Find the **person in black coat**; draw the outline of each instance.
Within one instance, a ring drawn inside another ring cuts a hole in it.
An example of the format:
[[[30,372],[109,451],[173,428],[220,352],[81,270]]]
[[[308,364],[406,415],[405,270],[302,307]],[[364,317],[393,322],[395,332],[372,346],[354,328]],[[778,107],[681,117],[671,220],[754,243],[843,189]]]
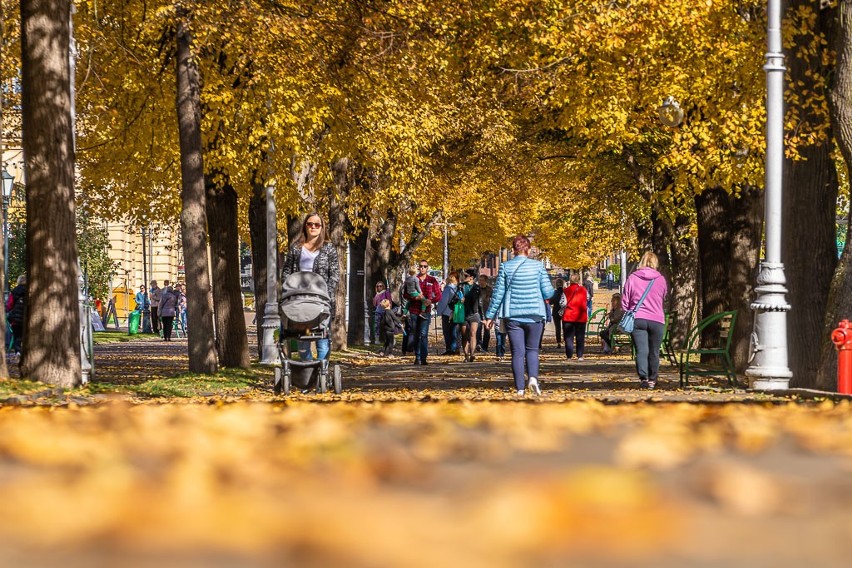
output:
[[[22,351],[22,345],[24,329],[24,321],[26,313],[27,290],[26,283],[26,276],[22,275],[18,277],[16,287],[11,291],[6,304],[7,318],[13,334],[13,343],[10,351],[20,354]]]

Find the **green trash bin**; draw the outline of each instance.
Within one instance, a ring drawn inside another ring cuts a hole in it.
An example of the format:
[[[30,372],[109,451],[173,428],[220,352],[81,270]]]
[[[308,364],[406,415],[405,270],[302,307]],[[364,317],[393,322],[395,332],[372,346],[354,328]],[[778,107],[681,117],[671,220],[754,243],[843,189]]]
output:
[[[141,313],[139,310],[135,310],[130,312],[128,318],[128,335],[135,335],[139,333],[139,329],[141,321]]]

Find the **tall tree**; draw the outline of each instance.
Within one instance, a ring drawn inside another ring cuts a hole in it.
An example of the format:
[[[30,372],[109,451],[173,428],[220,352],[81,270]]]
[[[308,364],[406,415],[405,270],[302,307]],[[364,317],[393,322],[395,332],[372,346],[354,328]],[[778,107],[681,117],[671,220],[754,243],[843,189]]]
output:
[[[24,152],[26,159],[27,191],[27,312],[24,328],[24,353],[22,373],[32,379],[69,388],[80,383],[80,312],[78,304],[77,242],[75,237],[74,178],[74,149],[69,56],[71,0],[22,0],[21,5],[21,54],[22,68]]]
[[[208,267],[205,185],[202,152],[200,104],[200,85],[197,65],[192,53],[192,41],[187,10],[179,3],[177,9],[176,103],[180,145],[181,177],[181,197],[182,207],[180,216],[186,275],[188,311],[188,329],[189,368],[191,372],[212,374],[217,371],[212,310],[210,294],[211,290]]]
[[[830,92],[831,119],[838,146],[843,157],[847,171],[852,171],[852,20],[848,16],[852,11],[852,0],[839,0],[840,15],[835,45],[837,57],[834,79]],[[852,311],[852,237],[852,208],[850,208],[847,224],[846,242],[832,280],[824,322],[823,334],[826,338],[840,320],[847,319]],[[821,348],[817,380],[817,387],[826,390],[836,391],[837,355],[833,345],[826,341]]]
[[[815,388],[821,348],[829,342],[823,328],[831,281],[837,264],[835,222],[838,178],[832,153],[834,148],[826,99],[835,59],[833,55],[833,36],[838,14],[836,4],[827,2],[819,6],[808,0],[790,0],[786,11],[791,24],[788,29],[792,35],[787,59],[790,79],[787,86],[788,123],[797,125],[788,136],[788,153],[794,158],[786,160],[783,193],[783,231],[782,254],[788,291],[787,299],[792,307],[790,316],[795,323],[787,326],[789,363],[793,375],[791,386]]]

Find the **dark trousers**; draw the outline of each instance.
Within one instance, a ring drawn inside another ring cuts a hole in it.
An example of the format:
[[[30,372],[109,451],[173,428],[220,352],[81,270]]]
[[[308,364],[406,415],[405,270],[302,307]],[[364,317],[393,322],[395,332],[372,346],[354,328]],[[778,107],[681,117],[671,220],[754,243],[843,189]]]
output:
[[[171,340],[172,333],[174,321],[174,316],[162,316],[163,334],[164,340],[169,341]]]
[[[544,322],[530,323],[522,323],[509,319],[507,323],[508,333],[512,358],[512,366],[515,388],[519,390],[525,390],[525,370],[529,377],[539,377],[539,346],[544,327]]]
[[[563,322],[563,329],[565,352],[567,358],[571,359],[574,353],[574,342],[576,336],[576,351],[578,358],[584,355],[586,327],[586,322]]]
[[[22,344],[24,328],[24,324],[23,320],[9,320],[9,324],[12,330],[13,336],[13,343],[11,349],[13,352],[20,353],[22,352]]]
[[[491,331],[483,325],[480,325],[477,330],[477,341],[476,345],[478,349],[484,352],[487,352],[490,344],[491,335]]]
[[[442,315],[441,320],[442,332],[445,343],[445,351],[456,352],[459,350],[458,339],[458,324],[452,323],[452,316]]]
[[[557,344],[558,345],[562,343],[562,322],[559,318],[554,317],[553,321],[555,332]]]
[[[637,373],[640,379],[657,380],[659,372],[660,356],[660,348],[664,333],[665,324],[637,318],[634,322],[632,337],[636,350],[636,363]]]
[[[505,352],[506,334],[502,333],[498,330],[495,330],[495,334],[496,352],[497,357],[505,357]]]
[[[160,323],[158,315],[158,307],[152,306],[150,309],[153,332],[156,334],[159,334],[160,327]]]
[[[382,351],[384,355],[389,355],[392,353],[395,342],[395,337],[392,331],[383,330],[384,338],[384,347]]]

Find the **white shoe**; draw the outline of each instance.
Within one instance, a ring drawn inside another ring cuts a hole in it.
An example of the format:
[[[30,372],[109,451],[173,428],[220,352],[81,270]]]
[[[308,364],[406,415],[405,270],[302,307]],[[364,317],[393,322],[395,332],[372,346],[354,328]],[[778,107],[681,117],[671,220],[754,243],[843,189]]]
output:
[[[584,358],[582,357],[578,357],[578,362],[580,362],[584,361]]]
[[[536,377],[530,377],[528,386],[533,393],[538,396],[541,396],[541,391]]]
[[[516,393],[517,396],[524,396],[525,391],[523,390],[517,390]]]

